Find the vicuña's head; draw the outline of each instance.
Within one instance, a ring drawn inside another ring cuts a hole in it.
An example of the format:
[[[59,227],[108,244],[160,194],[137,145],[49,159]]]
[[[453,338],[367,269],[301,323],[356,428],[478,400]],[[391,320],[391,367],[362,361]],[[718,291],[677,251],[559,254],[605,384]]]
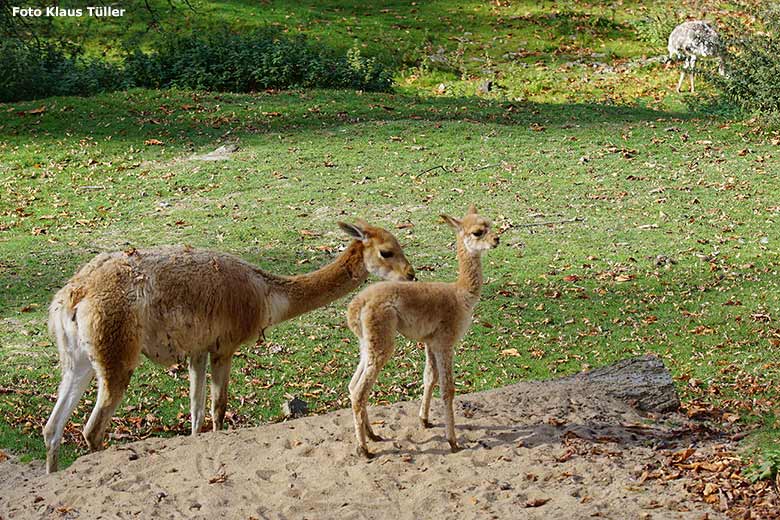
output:
[[[385,280],[395,280],[400,281],[415,280],[415,271],[404,255],[401,245],[393,235],[384,229],[370,225],[362,219],[358,219],[354,224],[339,222],[339,227],[350,236],[362,242],[363,246],[363,262],[368,272]]]
[[[479,254],[486,250],[494,248],[499,244],[499,239],[498,235],[491,231],[491,222],[487,219],[477,214],[476,206],[471,205],[466,215],[460,220],[454,218],[447,215],[440,215],[456,232],[460,240],[462,241],[467,252],[471,254]]]

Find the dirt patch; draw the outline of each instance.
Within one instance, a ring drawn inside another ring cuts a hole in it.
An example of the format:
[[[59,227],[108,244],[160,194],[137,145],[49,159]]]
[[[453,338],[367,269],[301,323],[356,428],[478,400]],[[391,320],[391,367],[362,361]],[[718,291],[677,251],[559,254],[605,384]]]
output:
[[[0,513],[7,518],[214,518],[217,514],[229,518],[580,518],[724,518],[721,514],[685,491],[694,484],[683,475],[666,480],[657,471],[672,454],[693,445],[700,449],[718,444],[717,436],[690,423],[680,414],[643,414],[594,385],[575,379],[546,382],[530,382],[481,393],[460,396],[455,400],[458,437],[465,449],[452,455],[443,434],[439,400],[432,406],[433,429],[419,429],[416,401],[369,409],[376,432],[389,440],[369,445],[379,456],[369,462],[356,458],[351,413],[346,410],[261,427],[169,439],[154,439],[118,446],[80,458],[68,469],[47,477],[41,464],[20,464],[10,460],[0,464]]]

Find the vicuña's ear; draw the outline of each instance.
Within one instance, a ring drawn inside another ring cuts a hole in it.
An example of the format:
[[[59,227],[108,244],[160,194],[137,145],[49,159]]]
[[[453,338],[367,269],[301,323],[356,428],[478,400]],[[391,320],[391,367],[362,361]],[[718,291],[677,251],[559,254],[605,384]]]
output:
[[[477,214],[477,209],[475,205],[473,204],[471,204],[468,209],[467,215],[468,214]]]
[[[338,222],[338,226],[347,234],[352,237],[359,240],[364,241],[368,238],[366,233],[362,226],[358,225],[341,222]]]
[[[456,230],[459,230],[461,227],[461,221],[447,215],[443,214],[440,214],[441,218],[451,227]]]

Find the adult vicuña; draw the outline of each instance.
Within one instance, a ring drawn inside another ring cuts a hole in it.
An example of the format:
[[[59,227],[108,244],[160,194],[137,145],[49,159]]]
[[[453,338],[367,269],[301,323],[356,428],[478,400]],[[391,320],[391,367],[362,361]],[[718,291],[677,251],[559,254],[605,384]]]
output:
[[[685,22],[677,26],[670,34],[668,41],[668,49],[670,58],[686,57],[685,59],[676,91],[680,91],[686,72],[690,75],[691,92],[694,92],[694,76],[697,57],[707,58],[714,57],[719,58],[719,74],[724,75],[723,46],[717,31],[707,22],[698,20]]]
[[[205,375],[207,357],[211,366],[211,409],[214,431],[221,429],[225,415],[229,374],[233,354],[240,345],[258,336],[266,328],[328,304],[357,288],[371,273],[385,279],[406,280],[414,278],[414,272],[395,237],[385,230],[360,221],[356,225],[339,223],[340,228],[355,239],[334,262],[309,274],[288,277],[269,274],[234,256],[186,247],[172,247],[101,254],[81,268],[55,296],[49,311],[48,327],[58,344],[62,373],[57,402],[43,431],[47,452],[47,472],[57,471],[59,449],[65,424],[93,377],[97,376],[97,402],[82,433],[92,451],[102,448],[105,429],[124,393],[142,352],[155,362],[169,366],[189,356],[190,404],[193,435],[200,431],[205,415]]]
[[[424,387],[419,417],[423,427],[430,427],[428,420],[431,397],[434,385],[440,380],[440,390],[444,405],[447,439],[453,452],[459,450],[455,434],[453,410],[454,387],[453,370],[453,348],[469,328],[474,307],[479,299],[483,280],[481,256],[485,251],[498,246],[499,238],[490,228],[490,222],[477,214],[472,205],[462,221],[442,214],[443,219],[456,231],[459,272],[457,281],[453,283],[420,282],[412,283],[380,282],[365,288],[353,299],[348,308],[348,325],[360,341],[360,362],[349,386],[359,456],[371,457],[366,442],[367,435],[371,440],[382,440],[371,429],[366,407],[369,395],[381,369],[393,354],[395,334],[399,333],[408,339],[425,343],[426,363],[424,373]]]

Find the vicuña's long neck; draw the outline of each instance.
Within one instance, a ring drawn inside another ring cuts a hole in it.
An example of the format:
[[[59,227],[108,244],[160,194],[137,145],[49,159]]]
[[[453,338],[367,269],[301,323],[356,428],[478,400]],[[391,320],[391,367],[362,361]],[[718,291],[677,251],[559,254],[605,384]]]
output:
[[[459,263],[459,270],[457,286],[466,290],[475,298],[479,298],[483,282],[481,259],[479,254],[472,254],[467,251],[460,236],[457,241],[457,256]]]
[[[288,277],[276,277],[270,281],[271,287],[271,306],[277,305],[278,309],[271,312],[271,325],[290,319],[328,304],[344,296],[355,289],[367,279],[368,275],[363,259],[364,245],[359,241],[353,241],[347,249],[333,262],[311,273]]]

